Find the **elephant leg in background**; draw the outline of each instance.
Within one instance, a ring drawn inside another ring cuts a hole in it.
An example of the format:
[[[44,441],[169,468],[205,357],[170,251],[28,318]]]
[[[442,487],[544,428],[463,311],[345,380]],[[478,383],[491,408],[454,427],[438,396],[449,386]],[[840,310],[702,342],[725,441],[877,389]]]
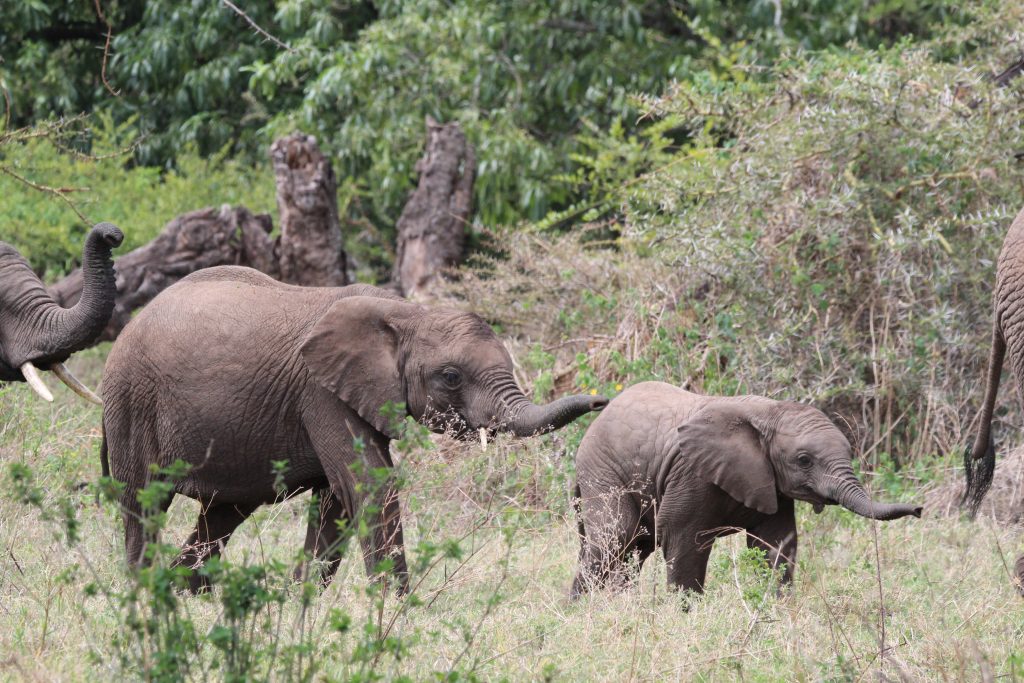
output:
[[[209,558],[219,556],[235,529],[251,515],[259,505],[209,504],[203,503],[196,525],[188,539],[183,543],[180,554],[172,566],[186,566],[193,570],[189,580],[189,590],[194,593],[209,589],[209,578],[200,574],[199,569]]]
[[[765,551],[769,564],[773,568],[779,567],[783,570],[782,583],[791,583],[796,560],[797,548],[797,533],[793,500],[779,496],[778,511],[761,522],[747,529],[747,548],[759,548]]]
[[[351,520],[351,516],[345,506],[333,493],[329,487],[323,487],[314,492],[318,499],[318,514],[316,518],[309,521],[304,548],[306,560],[295,569],[294,580],[301,581],[307,578],[311,559],[320,562],[320,582],[322,587],[329,585],[335,574],[345,550],[349,535],[338,526],[340,522]]]
[[[381,481],[377,475],[392,468],[388,449],[390,440],[360,420],[358,426],[338,415],[338,400],[324,391],[320,401],[315,401],[303,416],[303,424],[325,472],[333,495],[341,502],[341,509],[353,520],[357,514],[366,514],[371,533],[360,539],[368,575],[374,580],[379,580],[375,568],[388,557],[394,562],[389,572],[397,579],[396,593],[405,594],[408,586],[408,570],[404,552],[399,503],[391,481]],[[336,524],[324,523],[324,532],[338,528]],[[357,473],[359,479],[361,492],[357,492]],[[357,454],[356,440],[362,443]],[[329,548],[328,542],[322,547]]]

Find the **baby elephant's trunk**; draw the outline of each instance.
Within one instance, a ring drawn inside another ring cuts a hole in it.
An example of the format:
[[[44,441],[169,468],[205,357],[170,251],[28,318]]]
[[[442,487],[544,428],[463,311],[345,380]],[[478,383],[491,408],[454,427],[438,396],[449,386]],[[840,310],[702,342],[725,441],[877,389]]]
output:
[[[877,520],[888,521],[911,515],[921,517],[922,507],[908,504],[901,504],[879,503],[871,500],[861,484],[855,477],[851,470],[848,475],[843,477],[840,483],[833,487],[830,497],[844,507],[861,516]]]

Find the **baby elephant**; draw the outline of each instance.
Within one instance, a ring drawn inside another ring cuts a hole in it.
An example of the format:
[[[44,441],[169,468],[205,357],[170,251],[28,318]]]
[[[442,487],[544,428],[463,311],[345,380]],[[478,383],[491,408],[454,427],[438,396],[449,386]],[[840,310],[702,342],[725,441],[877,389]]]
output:
[[[886,521],[909,515],[920,517],[921,506],[873,503],[851,469],[851,447],[839,430],[817,408],[754,396],[728,397],[701,396],[661,382],[646,382],[631,387],[613,400],[590,427],[577,451],[577,492],[581,546],[579,568],[570,593],[574,599],[592,587],[628,580],[626,561],[635,552],[640,566],[659,544],[667,561],[669,586],[701,592],[713,539],[742,530],[747,532],[747,546],[765,549],[772,565],[783,568],[783,580],[790,582],[797,549],[794,499],[811,502],[819,513],[825,504],[839,504],[862,516]]]

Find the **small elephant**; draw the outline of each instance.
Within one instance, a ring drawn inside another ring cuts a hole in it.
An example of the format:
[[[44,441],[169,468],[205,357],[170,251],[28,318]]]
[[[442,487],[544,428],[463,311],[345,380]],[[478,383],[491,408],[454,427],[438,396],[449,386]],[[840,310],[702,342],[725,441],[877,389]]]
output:
[[[996,456],[993,442],[991,426],[1005,355],[1009,351],[1009,360],[1017,384],[1018,396],[1024,398],[1024,293],[1024,209],[1014,219],[1005,238],[998,258],[995,287],[993,293],[993,319],[992,338],[984,398],[979,418],[979,427],[973,446],[966,450],[964,460],[966,483],[964,495],[961,504],[972,518],[976,515],[981,503],[993,480]]]
[[[0,381],[26,381],[34,391],[47,401],[52,401],[53,397],[38,373],[39,368],[50,370],[71,389],[87,400],[102,405],[100,398],[73,376],[63,363],[75,352],[85,348],[95,341],[109,321],[115,302],[116,290],[111,251],[123,242],[123,232],[111,223],[100,223],[93,227],[87,237],[83,253],[83,290],[79,302],[70,309],[62,308],[50,295],[27,261],[10,245],[0,241]]]
[[[639,566],[660,545],[667,561],[669,586],[702,592],[713,538],[746,530],[748,547],[764,548],[772,565],[783,569],[783,581],[790,582],[798,544],[793,500],[810,501],[819,513],[826,504],[839,504],[862,516],[883,520],[921,514],[922,507],[902,504],[880,504],[871,500],[851,469],[851,447],[840,431],[818,409],[798,403],[777,401],[756,396],[718,397],[698,395],[661,382],[644,382],[631,387],[615,398],[589,428],[578,448],[576,493],[581,541],[579,567],[569,595],[574,598],[609,581],[628,582],[627,560],[635,553]]]
[[[179,459],[192,466],[185,477],[175,483],[174,491],[202,502],[199,520],[176,562],[195,569],[220,551],[236,527],[259,506],[307,489],[319,491],[321,517],[308,526],[305,548],[309,556],[322,560],[320,581],[328,584],[340,560],[344,538],[337,523],[351,522],[359,509],[372,510],[370,537],[361,539],[368,573],[389,557],[401,592],[408,581],[399,508],[390,485],[367,489],[367,472],[392,467],[388,441],[397,436],[395,416],[384,413],[386,405],[404,406],[404,413],[438,432],[449,430],[464,438],[479,429],[528,436],[559,428],[588,412],[602,409],[608,400],[600,396],[571,396],[540,406],[532,404],[515,383],[511,357],[487,324],[475,314],[414,304],[378,288],[360,284],[338,288],[289,286],[249,268],[226,266],[194,272],[157,296],[121,333],[109,354],[104,375],[103,470],[126,484],[121,500],[127,557],[131,565],[143,564],[146,536],[137,492],[149,483],[153,465],[166,466]],[[205,579],[193,571],[191,589],[206,588]],[[275,473],[274,462],[285,460],[288,468]]]

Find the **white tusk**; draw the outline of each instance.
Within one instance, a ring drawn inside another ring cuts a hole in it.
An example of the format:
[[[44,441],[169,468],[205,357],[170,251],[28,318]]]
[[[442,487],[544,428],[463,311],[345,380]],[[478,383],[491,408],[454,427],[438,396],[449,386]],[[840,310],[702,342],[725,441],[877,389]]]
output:
[[[27,362],[20,366],[20,369],[27,382],[30,386],[40,397],[49,402],[53,402],[53,396],[41,379],[35,366],[31,362]]]
[[[50,366],[50,370],[66,385],[77,394],[86,400],[101,406],[103,405],[102,399],[75,377],[63,363],[56,363]]]
[[[480,428],[479,433],[481,448],[482,451],[486,451],[487,445],[487,430],[484,428]]]

